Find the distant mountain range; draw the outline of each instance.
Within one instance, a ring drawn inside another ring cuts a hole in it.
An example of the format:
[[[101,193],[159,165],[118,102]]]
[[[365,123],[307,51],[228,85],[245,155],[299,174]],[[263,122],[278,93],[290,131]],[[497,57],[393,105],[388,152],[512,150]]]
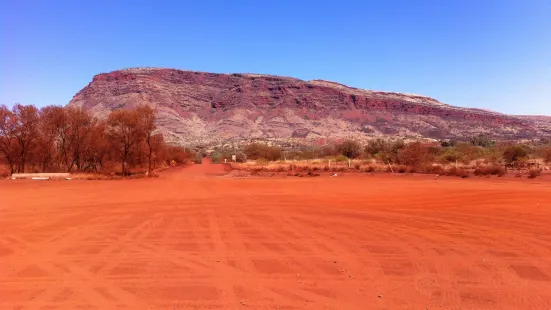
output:
[[[91,82],[74,96],[68,105],[84,107],[102,117],[114,109],[135,107],[140,104],[145,104],[158,108],[157,125],[168,141],[184,144],[205,144],[225,141],[258,138],[281,140],[300,138],[307,140],[352,138],[363,139],[382,136],[392,136],[414,138],[425,137],[439,139],[466,139],[476,134],[485,133],[500,139],[519,139],[551,136],[551,116],[514,116],[481,109],[455,107],[425,96],[392,92],[382,92],[354,88],[333,82],[320,80],[305,81],[295,78],[256,74],[221,74],[157,68],[133,68],[95,75]]]

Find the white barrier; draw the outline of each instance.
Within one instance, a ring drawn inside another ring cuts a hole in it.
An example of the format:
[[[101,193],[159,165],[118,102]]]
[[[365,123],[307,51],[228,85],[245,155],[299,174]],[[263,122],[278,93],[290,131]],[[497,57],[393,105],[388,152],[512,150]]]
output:
[[[14,179],[28,179],[38,180],[59,179],[69,179],[71,175],[70,173],[18,173],[16,174],[12,174],[11,178]]]

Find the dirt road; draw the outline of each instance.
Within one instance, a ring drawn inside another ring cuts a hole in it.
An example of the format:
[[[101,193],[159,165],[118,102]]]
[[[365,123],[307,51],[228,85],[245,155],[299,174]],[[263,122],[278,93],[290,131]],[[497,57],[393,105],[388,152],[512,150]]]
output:
[[[551,184],[547,182],[492,179],[434,179],[426,176],[359,176],[271,179],[237,179],[211,176],[224,170],[214,166],[205,165],[165,173],[159,179],[114,181],[0,181],[0,309],[551,309]]]

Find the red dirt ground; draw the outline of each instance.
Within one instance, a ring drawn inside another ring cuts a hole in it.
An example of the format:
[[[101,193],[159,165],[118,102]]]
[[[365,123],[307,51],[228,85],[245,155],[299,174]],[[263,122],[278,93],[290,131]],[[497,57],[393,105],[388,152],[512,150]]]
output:
[[[225,172],[220,165],[196,165],[191,167],[163,173],[161,178],[117,181],[0,181],[0,309],[15,309],[551,309],[551,182],[538,180],[464,179],[451,178],[436,180],[428,176],[394,176],[384,175],[304,178],[242,179],[211,176]]]

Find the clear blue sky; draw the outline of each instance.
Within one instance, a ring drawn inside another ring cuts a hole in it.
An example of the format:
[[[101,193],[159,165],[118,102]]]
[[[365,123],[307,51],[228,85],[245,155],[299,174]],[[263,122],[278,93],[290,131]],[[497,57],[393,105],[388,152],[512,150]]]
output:
[[[306,0],[250,1],[95,1],[76,0],[58,1],[0,0],[0,103],[10,105],[16,102],[41,106],[53,104],[64,105],[98,73],[130,67],[146,66],[165,67],[224,73],[235,72],[265,73],[309,79],[326,79],[361,88],[423,94],[453,105],[486,108],[513,114],[551,114],[551,0],[494,0],[310,1]]]

